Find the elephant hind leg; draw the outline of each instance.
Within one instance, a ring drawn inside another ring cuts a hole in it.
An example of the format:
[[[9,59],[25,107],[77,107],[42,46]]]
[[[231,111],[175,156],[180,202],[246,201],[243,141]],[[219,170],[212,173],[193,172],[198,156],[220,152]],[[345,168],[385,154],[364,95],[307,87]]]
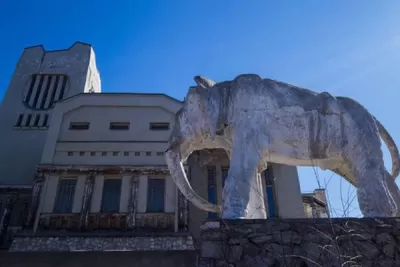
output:
[[[397,211],[397,208],[392,196],[389,192],[389,190],[385,175],[386,172],[380,147],[374,147],[377,149],[366,148],[362,151],[357,151],[353,150],[349,156],[348,154],[349,166],[356,182],[358,202],[359,202],[360,209],[364,217],[391,217],[395,215]]]

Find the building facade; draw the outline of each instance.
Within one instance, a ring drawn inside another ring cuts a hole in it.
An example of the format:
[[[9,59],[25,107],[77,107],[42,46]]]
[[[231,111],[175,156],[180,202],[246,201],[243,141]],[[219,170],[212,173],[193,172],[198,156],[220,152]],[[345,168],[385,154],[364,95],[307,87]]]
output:
[[[7,229],[24,228],[34,232],[58,230],[62,229],[72,231],[121,230],[152,232],[186,232],[196,236],[204,219],[218,215],[201,211],[190,204],[177,189],[170,175],[163,156],[173,126],[175,113],[181,108],[182,102],[163,94],[102,93],[100,76],[92,46],[78,42],[66,50],[47,51],[41,46],[26,48],[20,58],[0,108],[1,159],[0,172],[0,194],[1,236],[5,236]],[[273,164],[263,174],[263,187],[258,190],[264,196],[268,217],[301,218],[306,216],[296,167]],[[202,152],[195,152],[189,158],[185,166],[192,185],[199,195],[213,203],[221,203],[221,194],[229,163],[226,153],[220,150],[210,150],[213,160],[204,167],[201,163]]]

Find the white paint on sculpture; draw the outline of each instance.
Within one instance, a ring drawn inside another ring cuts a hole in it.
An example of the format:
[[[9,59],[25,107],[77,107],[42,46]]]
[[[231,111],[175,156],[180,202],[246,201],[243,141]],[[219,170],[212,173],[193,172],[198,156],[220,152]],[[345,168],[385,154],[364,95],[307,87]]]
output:
[[[222,218],[254,218],[254,205],[261,204],[262,198],[254,197],[254,186],[260,186],[256,178],[267,166],[267,162],[301,166],[315,166],[332,171],[342,176],[357,187],[357,195],[362,213],[368,217],[399,216],[400,192],[393,180],[399,175],[399,153],[393,140],[382,125],[360,104],[349,98],[332,96],[326,92],[318,93],[269,79],[263,79],[256,74],[238,75],[234,80],[217,83],[200,76],[194,77],[198,87],[190,89],[185,99],[183,108],[176,114],[176,123],[170,138],[166,158],[172,177],[180,190],[195,206],[208,211],[222,211]],[[213,148],[224,148],[230,157],[230,167],[223,191],[223,200],[222,207],[209,203],[196,194],[190,185],[184,172],[182,164],[193,151]],[[389,148],[392,159],[392,175],[385,170],[382,156],[380,136]],[[266,213],[257,213],[256,218],[265,218]],[[264,191],[258,187],[259,193]]]

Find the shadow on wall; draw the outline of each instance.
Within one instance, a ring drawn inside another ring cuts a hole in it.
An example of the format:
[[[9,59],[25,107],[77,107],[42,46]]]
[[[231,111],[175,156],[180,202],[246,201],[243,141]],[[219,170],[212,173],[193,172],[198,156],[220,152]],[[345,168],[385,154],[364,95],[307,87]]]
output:
[[[129,267],[133,266],[138,267],[151,267],[155,266],[164,267],[176,267],[195,266],[196,260],[196,251],[168,251],[124,252],[117,252],[112,252],[0,252],[0,267],[34,267],[38,266],[43,267],[92,267],[90,266],[103,267],[115,266],[122,267]]]

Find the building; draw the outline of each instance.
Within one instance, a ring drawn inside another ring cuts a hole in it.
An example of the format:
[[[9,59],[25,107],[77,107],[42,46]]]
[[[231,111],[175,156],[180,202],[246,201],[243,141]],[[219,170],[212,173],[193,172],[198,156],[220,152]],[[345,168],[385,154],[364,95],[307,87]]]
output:
[[[164,153],[174,121],[174,116],[183,103],[164,94],[113,93],[102,93],[100,77],[93,48],[87,44],[77,42],[66,50],[46,51],[43,46],[27,47],[20,58],[0,108],[0,148],[0,189],[0,208],[2,230],[1,235],[5,236],[6,230],[23,228],[34,232],[58,230],[85,231],[110,230],[186,232],[196,236],[203,220],[209,216],[217,216],[200,210],[188,203],[173,183],[164,159]],[[269,217],[300,218],[305,216],[296,167],[274,164],[263,175],[264,188],[259,191],[264,197]],[[214,158],[206,167],[199,164],[201,153],[194,153],[188,160],[186,168],[193,187],[201,196],[215,203],[221,202],[222,185],[230,163],[224,151],[210,151]]]

